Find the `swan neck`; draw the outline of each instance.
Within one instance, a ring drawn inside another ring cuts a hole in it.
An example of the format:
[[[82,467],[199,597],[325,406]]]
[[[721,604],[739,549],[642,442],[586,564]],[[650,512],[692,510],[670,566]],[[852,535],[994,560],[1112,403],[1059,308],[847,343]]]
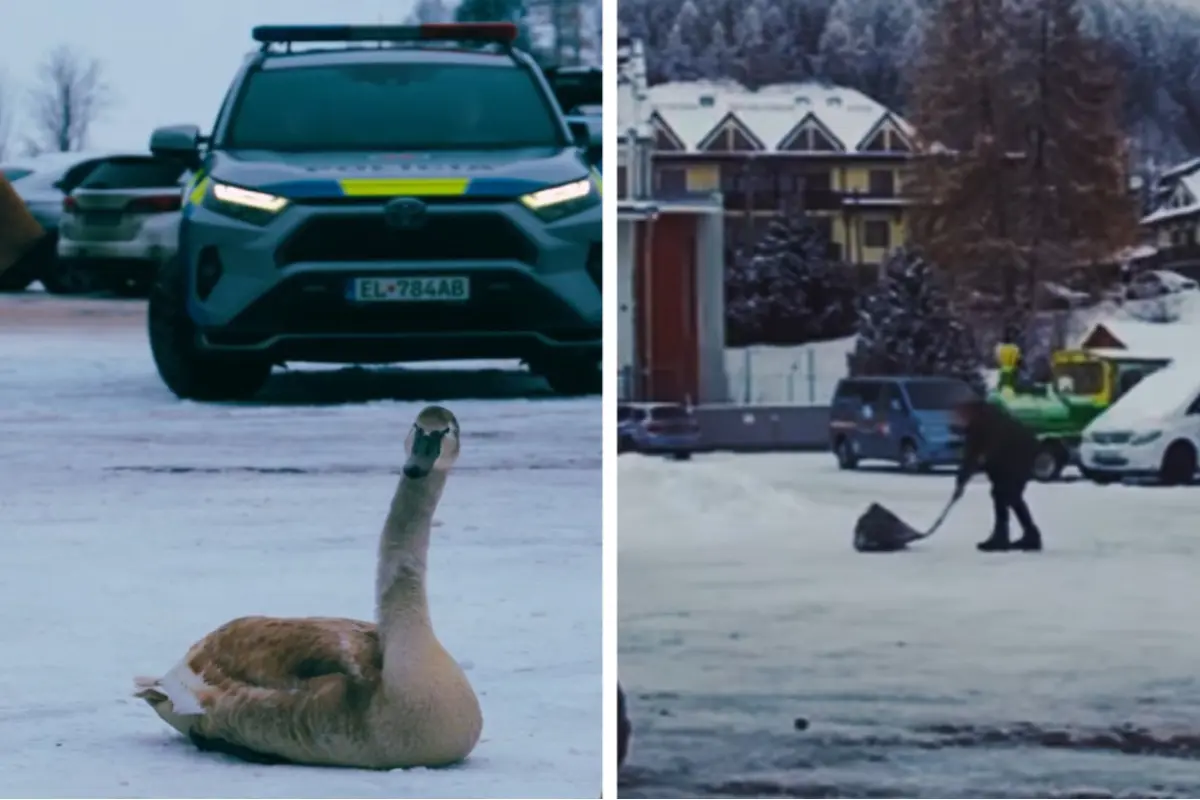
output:
[[[446,482],[446,474],[439,470],[419,479],[401,478],[391,503],[381,536],[377,577],[377,621],[384,636],[390,628],[399,627],[408,629],[415,625],[429,625],[425,585],[427,559],[433,516]]]

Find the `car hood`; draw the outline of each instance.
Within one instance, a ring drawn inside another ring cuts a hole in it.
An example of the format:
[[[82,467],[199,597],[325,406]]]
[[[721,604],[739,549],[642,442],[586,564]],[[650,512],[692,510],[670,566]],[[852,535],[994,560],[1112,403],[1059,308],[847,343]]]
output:
[[[295,199],[349,196],[395,196],[402,195],[467,196],[509,198],[588,177],[590,171],[576,149],[533,149],[502,151],[415,153],[286,153],[263,151],[217,151],[211,155],[206,173],[214,179]]]

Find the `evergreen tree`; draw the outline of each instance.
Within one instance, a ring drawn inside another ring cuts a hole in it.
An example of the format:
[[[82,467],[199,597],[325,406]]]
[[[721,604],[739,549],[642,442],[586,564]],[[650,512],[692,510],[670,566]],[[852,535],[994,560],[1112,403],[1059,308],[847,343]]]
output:
[[[1013,43],[1002,4],[988,0],[944,0],[932,15],[921,60],[915,73],[911,119],[920,137],[925,156],[916,159],[905,190],[913,197],[911,239],[933,262],[952,272],[952,288],[964,296],[974,291],[1000,296],[1009,313],[1018,313],[1018,289],[1022,285],[1020,260],[1015,245],[1020,211],[1010,155],[1025,148],[1016,86],[1010,79]]]
[[[791,345],[852,334],[855,324],[855,289],[852,271],[845,265],[830,258],[829,244],[815,227],[801,214],[784,214],[774,219],[751,252],[739,254],[726,274],[727,340],[732,347],[756,344]]]
[[[733,74],[735,59],[735,52],[731,44],[726,29],[718,19],[713,25],[708,44],[701,60],[700,67],[701,74],[707,77],[726,76]]]
[[[914,251],[897,251],[886,262],[884,279],[860,299],[858,333],[855,348],[847,358],[850,375],[920,375],[957,377],[983,390],[982,362],[970,329],[955,313],[938,271]]]

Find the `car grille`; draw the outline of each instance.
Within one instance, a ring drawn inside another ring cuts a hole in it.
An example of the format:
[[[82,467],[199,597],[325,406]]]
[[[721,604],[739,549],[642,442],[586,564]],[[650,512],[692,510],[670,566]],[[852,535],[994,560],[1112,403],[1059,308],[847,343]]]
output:
[[[1097,444],[1106,445],[1115,445],[1127,443],[1132,437],[1132,432],[1097,432],[1091,435],[1092,441]]]
[[[280,267],[300,262],[398,261],[514,260],[533,265],[537,258],[537,247],[503,215],[491,213],[464,213],[460,214],[430,216],[425,226],[417,230],[397,230],[388,226],[381,215],[345,215],[318,217],[303,224],[279,249],[276,258]]]

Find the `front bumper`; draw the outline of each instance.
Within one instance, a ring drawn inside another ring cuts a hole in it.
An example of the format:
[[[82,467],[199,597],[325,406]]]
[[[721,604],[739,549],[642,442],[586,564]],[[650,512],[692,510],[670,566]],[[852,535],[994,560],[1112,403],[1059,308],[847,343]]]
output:
[[[181,252],[189,278],[188,311],[197,327],[201,349],[258,354],[277,360],[376,363],[415,360],[474,358],[598,358],[602,347],[600,207],[548,225],[516,202],[430,202],[428,225],[419,231],[395,232],[385,225],[380,201],[310,205],[294,202],[269,225],[259,228],[200,207],[191,207],[183,229]],[[346,296],[352,278],[444,277],[467,277],[471,284],[469,300],[461,302],[355,302]]]
[[[1085,442],[1079,447],[1079,464],[1083,469],[1094,472],[1131,477],[1157,475],[1161,468],[1162,454],[1157,447],[1137,447],[1128,445],[1114,446],[1095,445]]]
[[[161,263],[174,255],[175,246],[135,240],[115,242],[107,241],[78,241],[59,237],[58,245],[58,255],[63,258],[78,260],[114,261],[123,260]]]
[[[672,453],[693,452],[699,450],[701,444],[699,435],[694,434],[666,435],[643,435],[636,438],[636,447],[638,451],[649,454],[660,453]]]

